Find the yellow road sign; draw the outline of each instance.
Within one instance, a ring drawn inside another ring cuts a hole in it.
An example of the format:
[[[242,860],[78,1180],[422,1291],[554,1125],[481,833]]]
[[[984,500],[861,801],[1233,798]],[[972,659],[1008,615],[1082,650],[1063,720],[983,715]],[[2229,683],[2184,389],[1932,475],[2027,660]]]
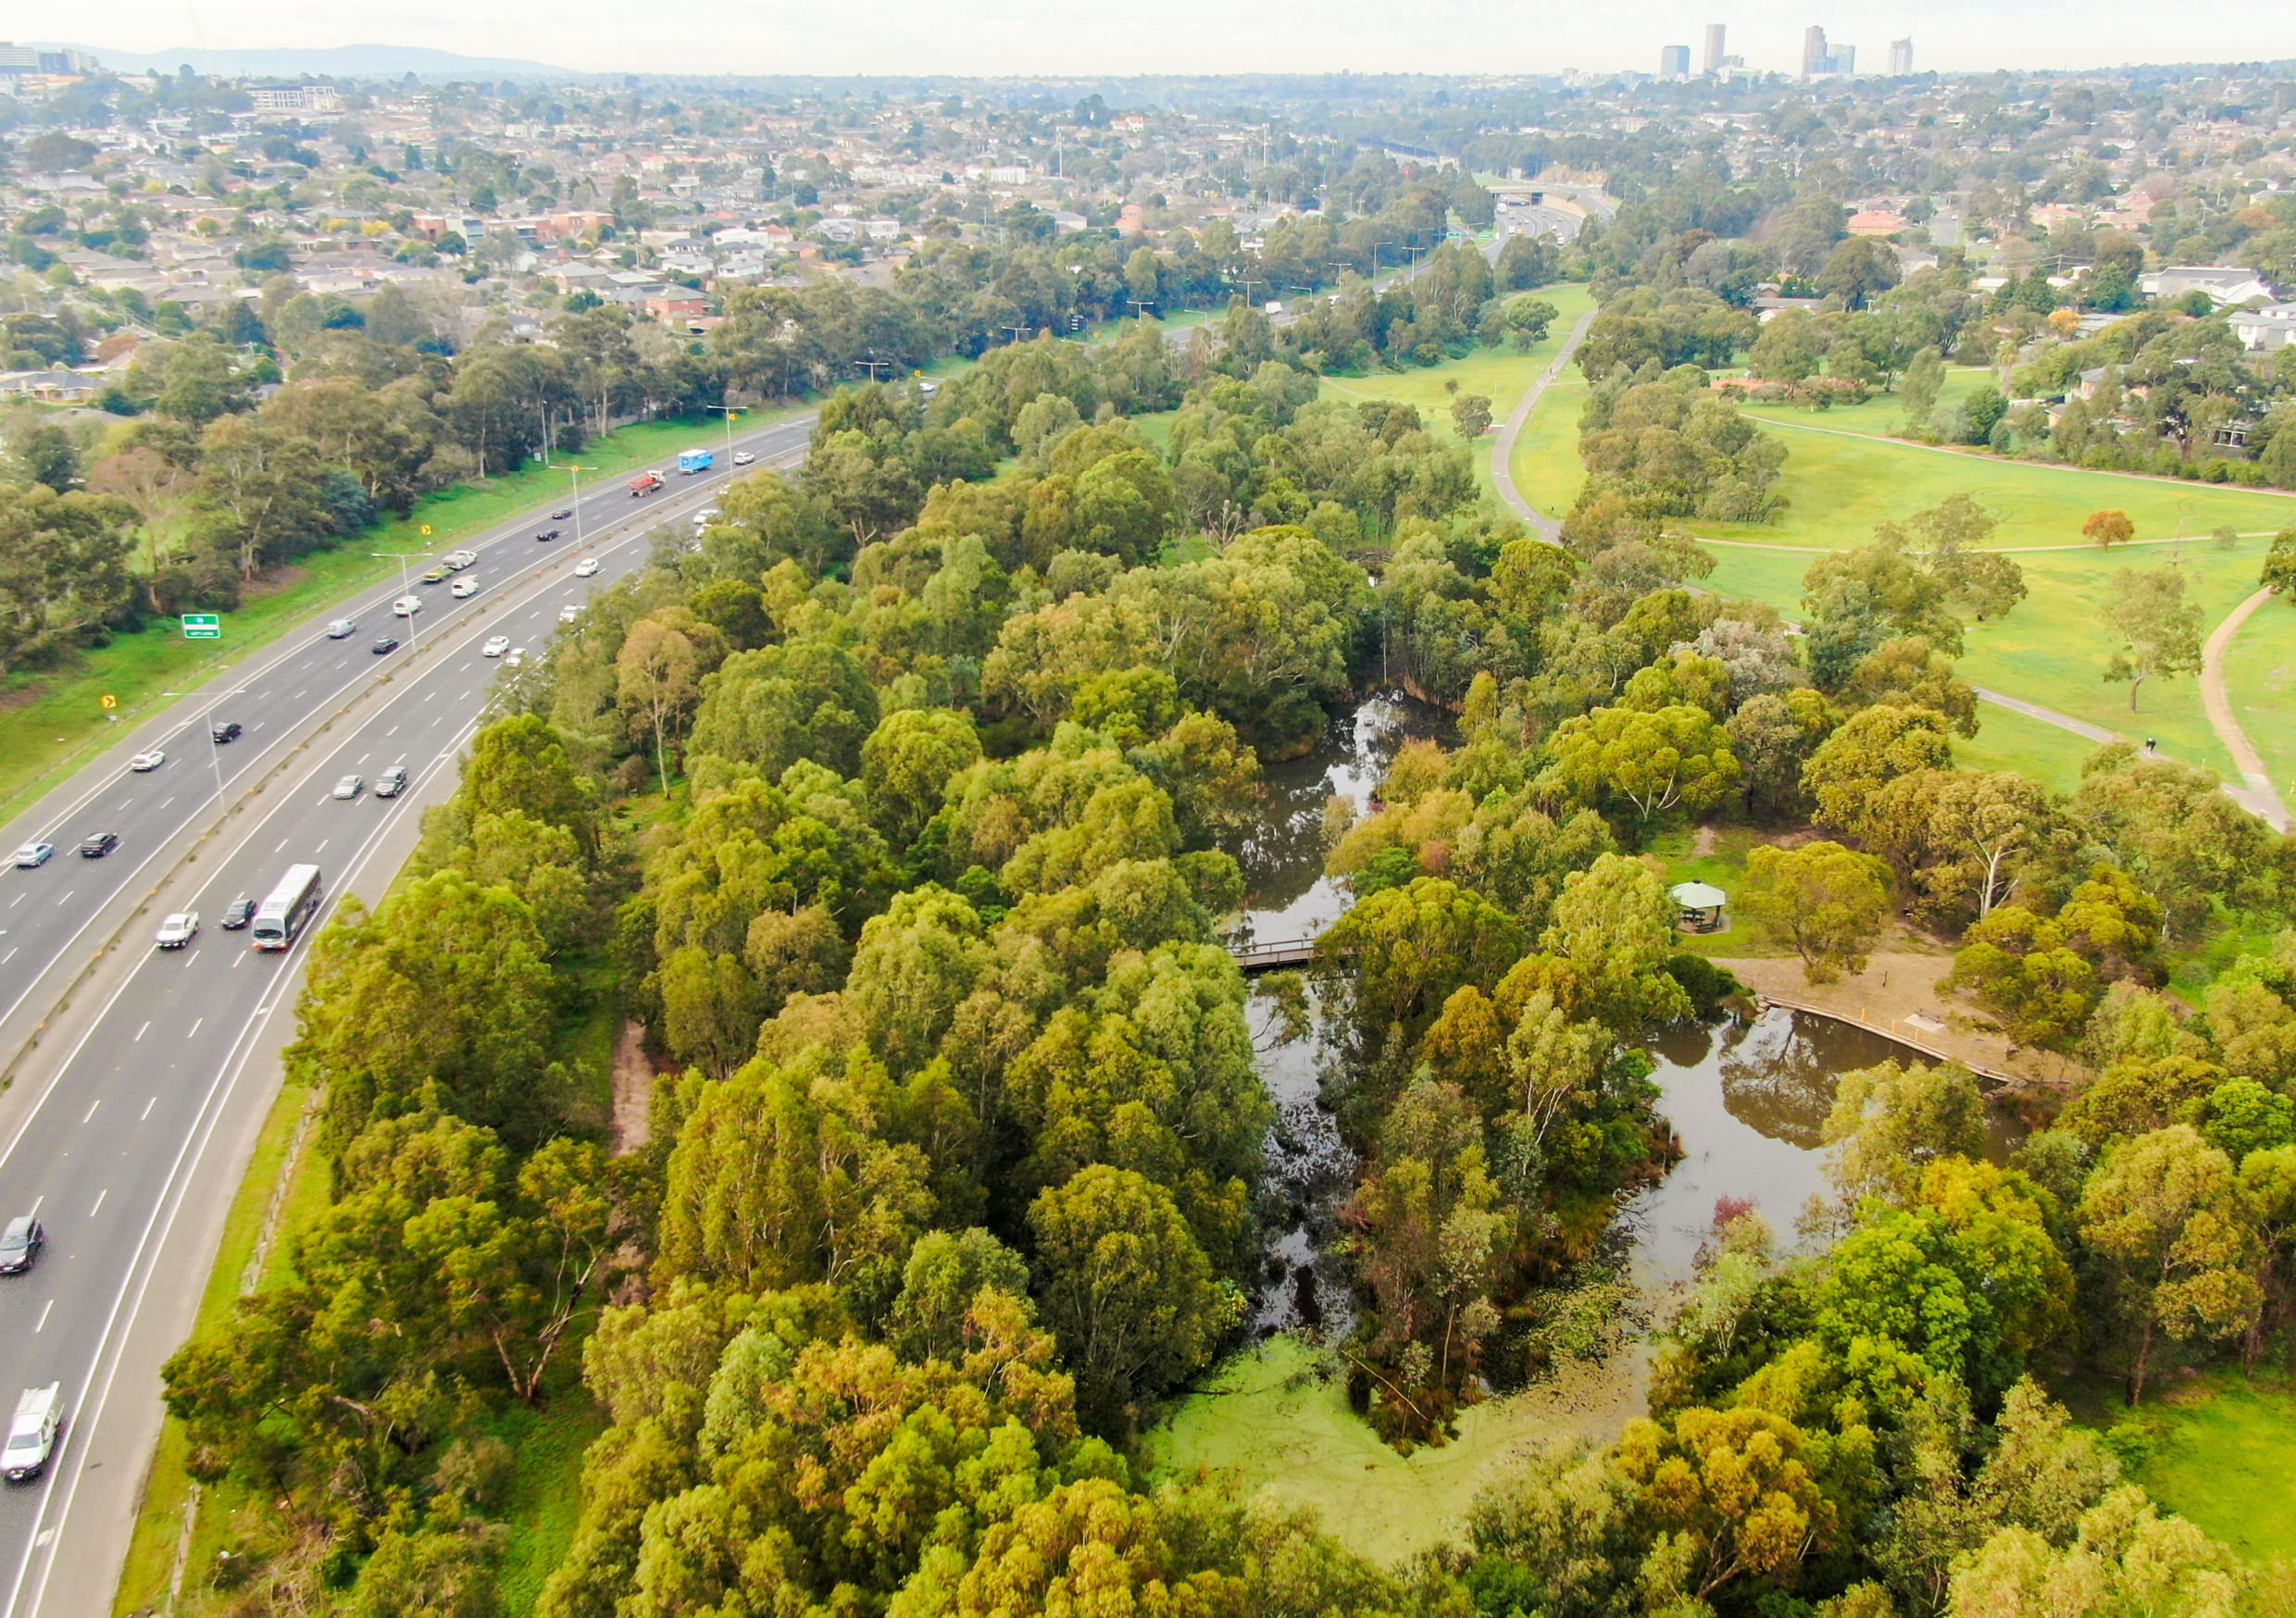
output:
[[[116,695],[106,693],[100,698],[101,705],[106,709],[114,708],[119,704]]]

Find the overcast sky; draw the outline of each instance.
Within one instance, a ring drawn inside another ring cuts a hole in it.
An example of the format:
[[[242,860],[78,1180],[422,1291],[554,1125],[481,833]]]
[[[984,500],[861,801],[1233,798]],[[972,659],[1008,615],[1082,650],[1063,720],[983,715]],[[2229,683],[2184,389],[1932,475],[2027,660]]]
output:
[[[144,52],[204,44],[214,48],[315,47],[375,43],[437,47],[477,56],[518,57],[587,71],[1021,74],[1360,70],[1468,73],[1654,70],[1662,44],[1699,46],[1706,21],[1728,24],[1728,49],[1755,69],[1798,70],[1803,28],[1819,23],[1835,43],[1857,47],[1860,67],[1881,68],[1890,40],[1911,35],[1919,68],[2061,68],[2202,59],[2263,60],[2296,57],[2296,0],[1915,0],[1875,6],[1772,0],[1713,10],[1678,6],[1530,4],[1495,0],[1163,0],[1163,4],[1084,7],[1056,0],[869,0],[863,3],[684,4],[656,8],[618,0],[338,1],[324,9],[243,0],[110,0],[82,35],[88,44]]]

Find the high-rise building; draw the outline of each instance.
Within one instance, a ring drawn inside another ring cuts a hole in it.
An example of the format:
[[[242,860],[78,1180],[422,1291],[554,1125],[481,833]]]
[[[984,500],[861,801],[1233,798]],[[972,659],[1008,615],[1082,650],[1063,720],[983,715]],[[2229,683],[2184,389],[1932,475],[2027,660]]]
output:
[[[1686,80],[1690,75],[1690,48],[1686,45],[1669,45],[1662,47],[1659,72],[1659,77],[1664,80]]]
[[[1804,79],[1829,72],[1829,59],[1826,35],[1822,27],[1812,25],[1805,30],[1803,43],[1801,74]]]
[[[1826,71],[1835,74],[1848,76],[1855,75],[1855,46],[1838,45],[1830,48],[1827,60]]]
[[[1712,76],[1717,73],[1724,65],[1725,52],[1726,24],[1711,23],[1705,26],[1703,53],[1701,70],[1703,75]]]
[[[1909,38],[1890,42],[1887,64],[1889,76],[1895,78],[1911,76],[1913,72],[1913,41]]]

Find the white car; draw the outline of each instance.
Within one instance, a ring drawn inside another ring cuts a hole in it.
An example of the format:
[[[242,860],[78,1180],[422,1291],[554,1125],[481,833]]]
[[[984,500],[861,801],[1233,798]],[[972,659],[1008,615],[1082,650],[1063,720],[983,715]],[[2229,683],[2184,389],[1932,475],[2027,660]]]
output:
[[[41,1388],[26,1389],[21,1393],[0,1459],[0,1472],[9,1482],[23,1482],[40,1476],[51,1456],[62,1420],[60,1381]]]
[[[355,801],[364,793],[366,784],[362,776],[352,774],[342,778],[333,788],[331,795],[335,801]]]
[[[474,579],[458,579],[451,587],[450,594],[456,599],[466,599],[476,594],[480,588],[479,581]]]
[[[514,669],[521,666],[527,653],[527,649],[523,647],[512,647],[504,658],[504,666]]]
[[[480,652],[483,656],[491,658],[500,657],[510,649],[510,641],[506,636],[498,635],[489,639],[481,645]]]
[[[36,868],[45,864],[55,852],[53,844],[45,841],[31,841],[22,846],[14,853],[13,862],[18,868],[28,869]]]
[[[747,466],[755,463],[755,456],[752,452],[736,452],[732,458],[733,464],[737,466]]]
[[[162,950],[181,949],[189,943],[199,931],[200,918],[197,913],[173,913],[166,916],[156,932],[156,943]]]
[[[164,765],[168,756],[164,751],[155,748],[139,753],[131,759],[129,766],[133,772],[144,773],[155,770]]]
[[[562,605],[558,613],[558,622],[569,624],[575,622],[580,616],[580,608],[577,604],[568,603]]]
[[[418,596],[408,595],[397,599],[393,604],[393,611],[395,616],[410,618],[422,609],[422,602]]]
[[[574,569],[574,576],[580,578],[589,578],[596,576],[601,568],[601,561],[595,557],[584,557]]]
[[[326,630],[328,638],[339,640],[346,638],[356,631],[357,626],[356,621],[348,618],[340,618],[331,622]]]

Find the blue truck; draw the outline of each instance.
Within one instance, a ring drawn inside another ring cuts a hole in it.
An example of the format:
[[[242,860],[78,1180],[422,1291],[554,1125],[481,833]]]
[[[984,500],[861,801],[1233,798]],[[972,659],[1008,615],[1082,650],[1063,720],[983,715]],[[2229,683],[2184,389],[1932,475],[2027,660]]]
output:
[[[711,469],[715,465],[714,451],[695,449],[679,453],[677,462],[679,472],[688,475]]]

